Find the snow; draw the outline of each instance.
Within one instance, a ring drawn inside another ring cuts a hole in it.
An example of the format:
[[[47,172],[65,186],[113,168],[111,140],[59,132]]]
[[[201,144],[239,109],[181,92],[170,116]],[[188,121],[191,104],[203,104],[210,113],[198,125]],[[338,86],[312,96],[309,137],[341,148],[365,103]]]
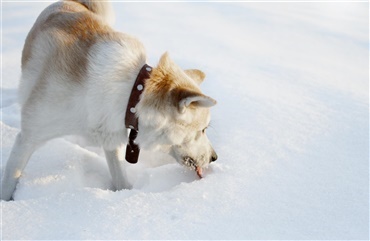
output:
[[[217,106],[212,108],[212,121],[208,134],[220,158],[204,171],[204,178],[199,180],[196,173],[180,166],[165,154],[143,152],[138,164],[127,166],[133,189],[113,192],[109,174],[102,150],[77,137],[60,138],[49,142],[33,155],[17,187],[13,201],[1,202],[2,220],[1,225],[2,239],[263,239],[369,239],[369,3],[340,2],[332,3],[287,2],[191,3],[149,3],[115,2],[116,28],[140,38],[148,50],[148,64],[155,65],[162,53],[167,51],[182,68],[200,68],[208,75],[202,86],[203,91],[218,101]],[[47,2],[8,2],[2,2],[2,81],[1,124],[2,136],[1,169],[3,170],[20,124],[20,109],[16,101],[22,47],[26,34]]]

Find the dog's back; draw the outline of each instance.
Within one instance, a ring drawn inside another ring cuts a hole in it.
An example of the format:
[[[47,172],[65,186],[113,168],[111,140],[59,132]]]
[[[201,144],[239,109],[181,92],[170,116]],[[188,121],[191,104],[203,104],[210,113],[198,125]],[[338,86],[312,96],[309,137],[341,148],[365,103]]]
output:
[[[51,5],[41,13],[27,37],[22,54],[22,74],[19,97],[21,105],[28,101],[30,94],[37,84],[42,81],[57,73],[64,81],[67,79],[77,82],[81,81],[86,72],[89,48],[96,42],[98,38],[107,35],[107,38],[114,38],[114,32],[108,25],[110,5],[108,2],[82,1],[72,1],[68,0],[55,3]]]
[[[79,3],[83,5],[92,12],[102,17],[110,24],[112,24],[114,19],[114,14],[111,7],[110,2],[106,1],[102,1],[80,0],[71,0],[69,1],[74,1]]]

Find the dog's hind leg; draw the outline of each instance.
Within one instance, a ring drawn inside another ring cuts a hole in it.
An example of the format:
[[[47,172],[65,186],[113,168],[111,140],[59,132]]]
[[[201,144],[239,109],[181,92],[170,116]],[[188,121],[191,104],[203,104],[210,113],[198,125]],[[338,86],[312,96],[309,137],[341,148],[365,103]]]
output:
[[[109,169],[110,173],[111,173],[113,185],[116,190],[128,189],[132,188],[128,181],[126,175],[124,165],[126,164],[124,159],[125,158],[121,157],[123,152],[122,147],[119,147],[114,150],[108,150],[104,148],[104,150]]]
[[[30,141],[20,132],[17,136],[15,142],[11,151],[10,156],[6,165],[1,184],[0,196],[1,200],[10,200],[16,187],[18,181],[29,159],[32,154],[36,149],[38,145],[31,141]]]

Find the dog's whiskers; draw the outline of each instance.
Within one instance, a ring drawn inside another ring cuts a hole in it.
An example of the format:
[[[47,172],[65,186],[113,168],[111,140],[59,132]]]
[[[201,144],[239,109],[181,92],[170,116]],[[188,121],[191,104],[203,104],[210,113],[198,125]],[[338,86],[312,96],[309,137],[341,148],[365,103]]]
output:
[[[192,169],[196,169],[197,167],[195,162],[191,157],[187,156],[182,160],[184,160],[184,164]]]

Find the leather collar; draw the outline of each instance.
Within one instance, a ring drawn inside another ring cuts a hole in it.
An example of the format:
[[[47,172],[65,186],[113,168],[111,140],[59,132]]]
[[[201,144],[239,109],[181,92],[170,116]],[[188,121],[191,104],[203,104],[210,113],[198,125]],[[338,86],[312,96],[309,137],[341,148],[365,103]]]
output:
[[[126,128],[130,129],[129,137],[126,149],[126,154],[125,158],[127,162],[132,163],[132,164],[137,163],[140,151],[139,146],[135,142],[139,130],[138,127],[138,118],[136,115],[136,106],[140,100],[140,97],[145,87],[145,82],[150,76],[152,69],[149,65],[145,64],[141,69],[138,75],[134,84],[131,92],[126,110],[125,123]]]

